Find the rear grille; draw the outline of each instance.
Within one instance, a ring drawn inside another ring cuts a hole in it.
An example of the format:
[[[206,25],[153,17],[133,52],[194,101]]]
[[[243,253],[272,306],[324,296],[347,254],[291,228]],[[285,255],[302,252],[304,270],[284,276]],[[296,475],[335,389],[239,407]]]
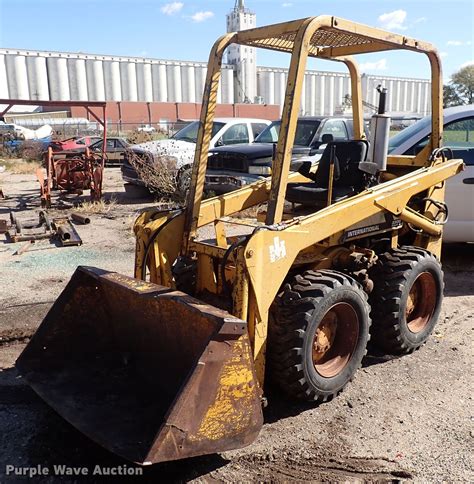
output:
[[[229,170],[238,172],[247,173],[248,171],[248,164],[247,160],[232,157],[214,156],[210,156],[208,160],[208,168],[216,170]]]

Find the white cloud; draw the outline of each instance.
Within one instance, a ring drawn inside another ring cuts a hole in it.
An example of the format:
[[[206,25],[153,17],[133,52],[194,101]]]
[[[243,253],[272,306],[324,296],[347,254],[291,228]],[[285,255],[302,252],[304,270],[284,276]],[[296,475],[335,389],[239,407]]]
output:
[[[380,71],[387,70],[388,68],[387,63],[387,59],[384,58],[377,61],[371,62],[361,63],[359,66],[361,71],[365,72],[366,71],[372,71],[376,70]]]
[[[473,66],[474,64],[474,60],[470,60],[472,61],[468,61],[464,63],[460,66],[461,69],[469,66]]]
[[[414,24],[423,23],[427,21],[427,18],[425,17],[421,17],[417,19],[413,22]]]
[[[214,13],[210,11],[200,11],[191,16],[191,19],[195,22],[202,22],[214,16]]]
[[[166,4],[162,7],[161,8],[161,12],[167,15],[173,15],[181,11],[184,5],[182,2],[174,2]]]
[[[293,6],[293,3],[285,2],[286,3],[282,3],[282,7],[289,7]]]
[[[453,40],[449,40],[446,45],[449,46],[456,46],[454,47],[463,46],[469,46],[473,43],[470,41],[465,41]]]
[[[401,9],[395,11],[383,14],[378,17],[378,20],[382,27],[389,30],[404,30],[407,28],[404,24],[407,16],[407,12]]]
[[[448,53],[446,52],[440,52],[439,55],[441,58],[444,58],[448,56]]]

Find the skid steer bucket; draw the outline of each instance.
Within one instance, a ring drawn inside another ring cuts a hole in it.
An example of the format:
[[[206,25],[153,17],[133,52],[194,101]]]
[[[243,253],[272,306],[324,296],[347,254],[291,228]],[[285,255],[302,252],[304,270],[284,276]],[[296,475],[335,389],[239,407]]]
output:
[[[262,425],[261,392],[256,380],[246,323],[220,310],[180,292],[95,268],[79,267],[16,363],[19,372],[38,394],[65,419],[100,445],[127,459],[140,464],[148,464],[234,449],[250,444],[256,437]]]

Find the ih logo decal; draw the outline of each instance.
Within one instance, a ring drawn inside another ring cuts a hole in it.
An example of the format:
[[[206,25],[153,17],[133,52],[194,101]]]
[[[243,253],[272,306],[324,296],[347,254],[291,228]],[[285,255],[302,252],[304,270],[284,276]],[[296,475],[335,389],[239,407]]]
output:
[[[286,252],[285,241],[280,241],[279,237],[274,237],[274,240],[273,245],[269,246],[270,263],[271,262],[275,262],[285,257],[286,257]]]

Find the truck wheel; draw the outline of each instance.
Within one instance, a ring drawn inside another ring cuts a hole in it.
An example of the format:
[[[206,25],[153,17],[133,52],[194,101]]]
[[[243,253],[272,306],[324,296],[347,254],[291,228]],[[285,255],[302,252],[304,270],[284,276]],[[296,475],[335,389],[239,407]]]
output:
[[[405,354],[410,353],[424,344],[433,330],[439,316],[443,295],[444,286],[442,269],[438,260],[434,255],[423,249],[408,246],[397,249],[393,249],[379,256],[377,263],[371,271],[371,277],[374,282],[374,289],[370,297],[372,309],[374,343],[380,348],[391,354]]]
[[[301,275],[297,275],[291,283],[285,284],[281,293],[277,297],[271,311],[269,326],[269,344],[268,349],[270,378],[287,394],[302,400],[323,402],[331,399],[339,393],[353,377],[365,354],[367,342],[369,338],[370,312],[366,294],[356,281],[344,274],[329,270],[308,271]]]

